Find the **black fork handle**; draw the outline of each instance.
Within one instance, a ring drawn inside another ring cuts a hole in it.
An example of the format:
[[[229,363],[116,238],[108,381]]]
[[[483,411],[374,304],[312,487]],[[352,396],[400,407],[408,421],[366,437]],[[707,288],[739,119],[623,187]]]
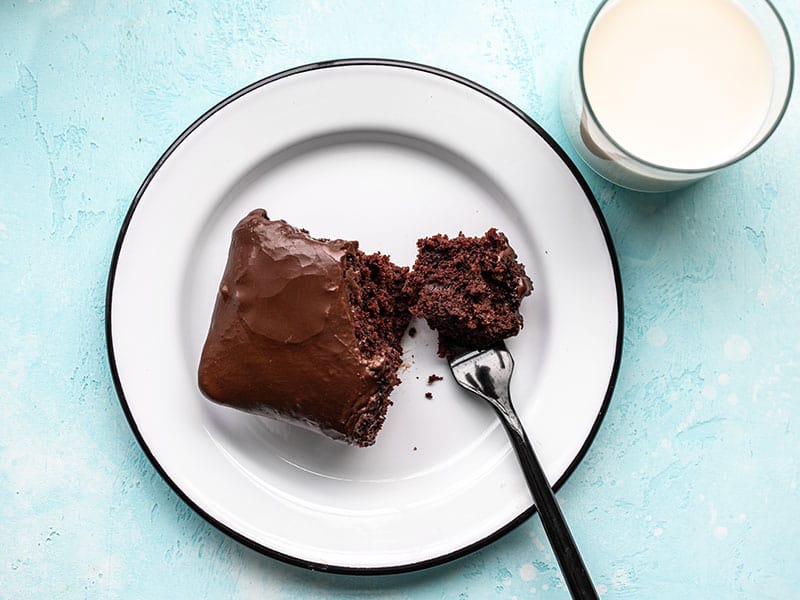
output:
[[[555,555],[572,598],[579,600],[597,600],[598,596],[589,574],[547,479],[524,429],[517,430],[508,420],[508,416],[498,409],[497,411],[508,432],[531,492],[546,534]]]

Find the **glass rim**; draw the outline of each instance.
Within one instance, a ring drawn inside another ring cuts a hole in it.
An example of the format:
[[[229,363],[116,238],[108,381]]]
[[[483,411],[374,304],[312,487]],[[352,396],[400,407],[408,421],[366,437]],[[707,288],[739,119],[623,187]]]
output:
[[[665,172],[679,174],[700,174],[713,172],[731,165],[749,156],[761,147],[772,135],[782,120],[788,108],[792,93],[794,82],[794,57],[793,48],[787,27],[783,19],[771,0],[760,0],[770,9],[782,31],[788,53],[789,65],[789,73],[787,89],[781,108],[770,127],[753,146],[745,151],[737,153],[734,157],[724,162],[701,168],[676,168],[651,162],[640,157],[624,148],[606,129],[601,123],[593,109],[586,90],[584,76],[584,54],[589,35],[599,15],[609,3],[617,0],[602,0],[600,4],[594,11],[586,27],[582,37],[579,54],[578,76],[583,104],[594,124],[614,147],[618,151],[627,157],[643,165]],[[749,13],[743,6],[742,9]]]

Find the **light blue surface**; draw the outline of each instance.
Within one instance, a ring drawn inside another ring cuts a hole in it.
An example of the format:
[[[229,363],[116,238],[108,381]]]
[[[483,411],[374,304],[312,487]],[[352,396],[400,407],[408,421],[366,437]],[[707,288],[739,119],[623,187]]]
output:
[[[410,598],[565,598],[566,593],[536,517],[488,548],[446,566],[400,576],[363,578],[311,573],[261,556],[224,536],[193,513],[163,482],[137,445],[118,404],[107,363],[103,325],[106,276],[117,231],[140,182],[169,143],[204,110],[247,83],[297,64],[338,57],[380,56],[425,62],[460,73],[506,96],[540,122],[559,142],[566,143],[557,112],[558,76],[594,6],[593,0],[448,2],[294,1],[250,2],[4,2],[0,6],[0,502],[0,598]],[[800,202],[800,121],[795,100],[778,132],[755,156],[696,186],[669,196],[643,197],[612,187],[579,165],[599,199],[619,252],[626,302],[624,361],[610,411],[589,454],[558,496],[603,598],[797,598],[800,594],[800,438],[798,434],[800,371]],[[800,42],[800,6],[793,0],[777,1],[795,40]]]

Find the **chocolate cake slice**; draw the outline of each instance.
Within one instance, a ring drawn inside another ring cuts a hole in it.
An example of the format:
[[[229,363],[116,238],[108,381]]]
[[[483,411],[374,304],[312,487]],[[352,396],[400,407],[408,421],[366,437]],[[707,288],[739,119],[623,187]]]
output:
[[[522,299],[532,292],[532,284],[505,235],[492,227],[483,237],[467,237],[460,233],[455,239],[441,234],[418,240],[418,255],[405,289],[407,296],[415,299],[410,307],[411,315],[426,319],[430,327],[439,332],[439,355],[450,358],[460,349],[484,349],[518,333],[524,322],[519,310]]]
[[[391,390],[400,382],[396,372],[401,363],[401,338],[411,318],[403,290],[409,269],[393,264],[386,255],[362,253],[355,241],[317,239],[281,220],[271,221],[264,210],[253,210],[233,230],[227,265],[220,285],[208,335],[201,356],[198,374],[200,390],[210,399],[225,406],[305,425],[336,439],[363,446],[373,444],[386,416]]]

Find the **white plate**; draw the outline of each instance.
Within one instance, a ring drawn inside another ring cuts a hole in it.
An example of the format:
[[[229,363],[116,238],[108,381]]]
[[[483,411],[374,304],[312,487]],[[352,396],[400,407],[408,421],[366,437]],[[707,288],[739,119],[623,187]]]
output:
[[[376,446],[356,449],[299,428],[214,405],[201,397],[196,384],[197,366],[234,224],[256,206],[317,236],[360,240],[363,250],[388,252],[398,264],[413,264],[416,238],[440,232],[480,234],[493,225],[506,233],[534,281],[535,293],[523,303],[525,329],[507,344],[517,362],[511,393],[550,480],[559,486],[584,455],[606,409],[618,368],[621,334],[621,298],[618,271],[609,235],[595,200],[575,167],[545,132],[506,100],[460,77],[419,65],[389,61],[332,61],[298,68],[255,83],[214,107],[191,126],[159,160],[140,189],[120,233],[109,280],[107,310],[108,349],[118,392],[130,423],[145,452],[177,493],[205,518],[239,540],[269,555],[312,568],[354,573],[403,571],[439,563],[481,547],[533,514],[532,501],[505,434],[489,406],[461,391],[449,377],[447,365],[435,356],[435,336],[423,323],[415,323],[418,335],[404,340],[406,367]],[[434,372],[446,378],[428,387],[427,377]]]

